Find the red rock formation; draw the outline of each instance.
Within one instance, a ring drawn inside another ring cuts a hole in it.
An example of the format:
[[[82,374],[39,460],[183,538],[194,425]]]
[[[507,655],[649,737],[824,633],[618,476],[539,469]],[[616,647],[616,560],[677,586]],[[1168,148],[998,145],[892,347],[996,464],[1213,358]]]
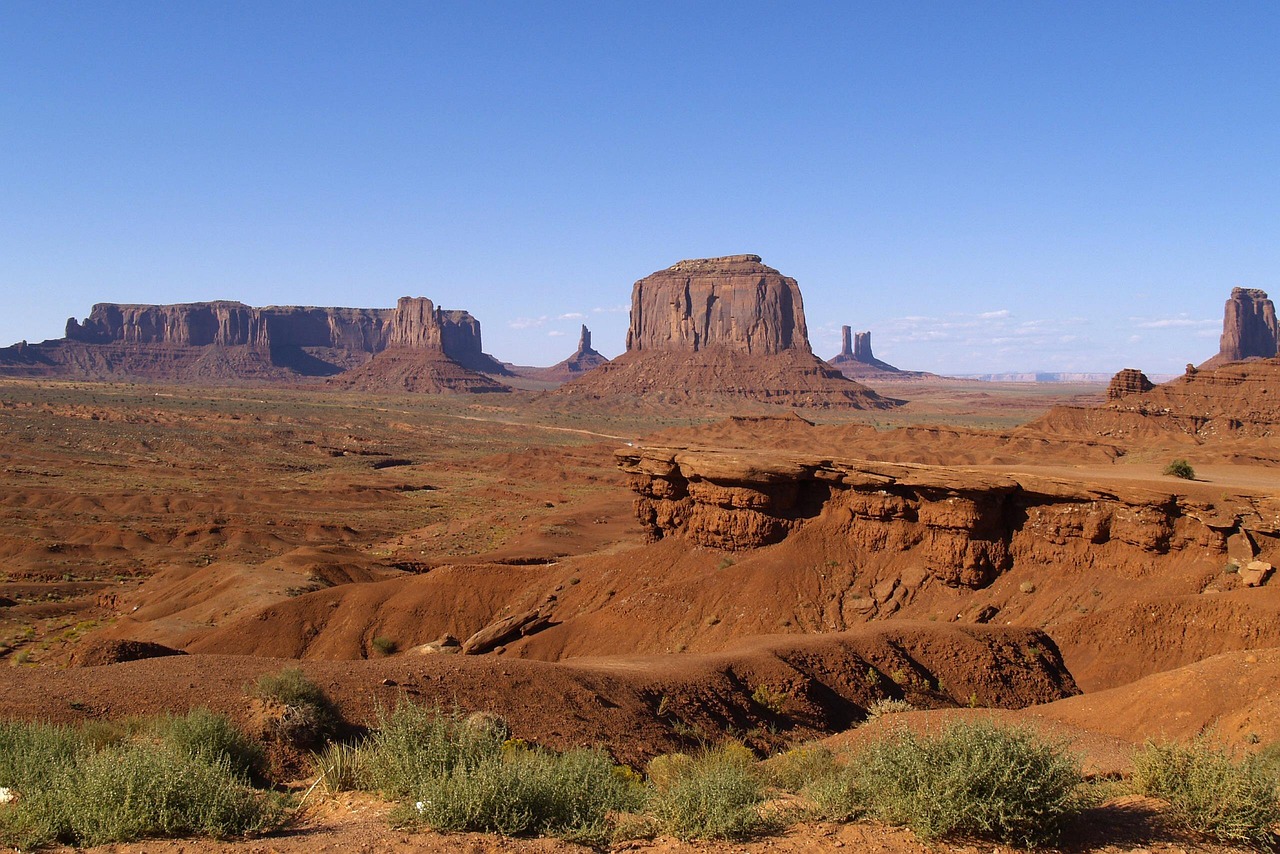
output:
[[[1254,357],[1272,358],[1280,354],[1280,326],[1277,321],[1274,305],[1265,291],[1236,287],[1225,305],[1223,331],[1220,341],[1220,352],[1201,366],[1208,367]]]
[[[1141,394],[1151,390],[1155,386],[1144,373],[1137,369],[1125,368],[1114,375],[1109,384],[1106,394],[1108,400],[1116,400],[1134,394]]]
[[[864,408],[886,408],[899,404],[847,379],[812,354],[808,341],[802,302],[797,282],[764,265],[755,254],[683,261],[634,283],[626,354],[563,386],[557,393],[596,398],[639,396],[680,405],[704,401],[711,395],[801,406]]]

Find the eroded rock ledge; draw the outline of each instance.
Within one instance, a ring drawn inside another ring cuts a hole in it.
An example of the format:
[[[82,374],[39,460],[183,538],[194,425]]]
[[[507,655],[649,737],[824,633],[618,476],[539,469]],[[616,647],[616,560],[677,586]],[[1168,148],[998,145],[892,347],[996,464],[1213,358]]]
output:
[[[618,466],[629,475],[638,517],[652,540],[679,535],[701,545],[730,550],[751,549],[778,542],[806,525],[819,524],[851,545],[872,552],[913,552],[913,561],[946,585],[982,588],[1019,560],[1054,561],[1109,547],[1122,551],[1162,555],[1187,549],[1246,558],[1275,547],[1280,536],[1280,499],[1270,496],[1235,496],[1215,502],[1174,493],[1138,488],[1113,489],[1044,477],[974,471],[956,468],[746,452],[649,447],[617,450]]]

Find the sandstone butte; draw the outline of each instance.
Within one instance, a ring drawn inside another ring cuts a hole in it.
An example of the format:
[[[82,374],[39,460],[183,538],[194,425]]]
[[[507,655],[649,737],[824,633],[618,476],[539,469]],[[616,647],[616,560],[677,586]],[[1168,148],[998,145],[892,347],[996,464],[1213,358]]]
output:
[[[1226,303],[1219,353],[1201,365],[1202,369],[1251,358],[1273,358],[1280,354],[1280,331],[1273,303],[1262,289],[1234,288]]]
[[[899,403],[846,378],[811,352],[798,282],[763,264],[756,254],[685,260],[636,282],[633,287],[626,353],[555,392],[590,398],[645,395],[669,402],[687,401],[711,395],[793,405],[871,409],[889,408]]]
[[[543,381],[562,383],[576,378],[610,361],[593,348],[590,329],[584,324],[581,329],[578,345],[574,353],[551,367],[545,368],[518,367],[512,369],[519,375]]]

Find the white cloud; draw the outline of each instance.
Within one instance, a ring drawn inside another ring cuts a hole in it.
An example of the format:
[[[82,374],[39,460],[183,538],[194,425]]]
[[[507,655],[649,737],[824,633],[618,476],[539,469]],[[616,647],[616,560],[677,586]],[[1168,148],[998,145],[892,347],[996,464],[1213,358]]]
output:
[[[513,329],[520,330],[542,327],[548,320],[548,316],[543,316],[536,318],[518,318],[508,323],[508,326]]]
[[[549,337],[562,337],[566,335],[566,333],[562,331],[558,330],[552,330],[547,333]]]
[[[1151,318],[1147,319],[1134,317],[1129,319],[1139,328],[1148,329],[1170,329],[1200,327],[1205,328],[1217,326],[1221,321],[1210,319],[1193,319],[1184,314],[1175,317],[1165,318]]]
[[[630,305],[616,305],[618,306],[604,307],[596,307],[592,309],[592,312],[596,314],[611,313],[626,313],[630,311]]]
[[[1008,318],[1012,313],[1006,309],[1001,309],[982,313],[978,315],[978,318],[985,319]]]
[[[558,320],[581,320],[586,319],[587,315],[580,312],[570,312],[562,314],[557,317]]]

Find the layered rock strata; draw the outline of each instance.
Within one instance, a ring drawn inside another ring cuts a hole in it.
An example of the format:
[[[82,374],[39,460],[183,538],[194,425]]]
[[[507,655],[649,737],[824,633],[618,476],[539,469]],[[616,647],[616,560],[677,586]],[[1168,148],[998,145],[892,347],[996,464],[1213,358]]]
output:
[[[800,406],[863,408],[886,408],[899,404],[853,382],[813,355],[808,341],[802,299],[796,281],[763,264],[756,254],[682,261],[634,283],[626,353],[579,380],[566,384],[557,393],[599,398],[642,396],[652,401],[679,404],[696,403],[718,396]]]
[[[1108,400],[1117,400],[1135,394],[1142,394],[1153,389],[1154,385],[1143,372],[1137,369],[1125,368],[1115,374],[1108,385],[1106,396]]]
[[[1192,368],[1184,375],[1140,393],[1125,394],[1097,407],[1054,407],[1050,412],[1020,429],[1020,433],[1062,435],[1107,439],[1111,441],[1168,436],[1191,442],[1227,437],[1270,439],[1280,435],[1280,357],[1224,363],[1215,367],[1200,369]]]
[[[68,319],[65,339],[0,349],[0,372],[24,374],[70,375],[93,379],[121,377],[185,381],[245,379],[276,380],[313,376],[331,376],[365,364],[382,352],[397,351],[401,363],[406,352],[429,354],[427,362],[447,362],[458,379],[475,370],[502,374],[506,371],[482,350],[480,324],[468,312],[439,310],[430,299],[403,297],[394,309],[275,306],[256,308],[232,301],[163,305],[96,304],[85,320]],[[478,385],[498,385],[492,381],[475,380]],[[439,385],[448,386],[454,381],[446,378]]]
[[[637,494],[636,513],[651,540],[679,535],[701,545],[730,550],[751,549],[775,543],[814,524],[871,558],[911,562],[916,573],[951,586],[982,588],[1019,561],[1107,560],[1111,551],[1161,555],[1186,549],[1225,555],[1231,542],[1280,544],[1280,497],[1244,495],[1210,502],[1181,495],[1135,488],[1120,491],[1043,477],[984,473],[942,467],[745,452],[649,447],[616,451],[617,462]]]

